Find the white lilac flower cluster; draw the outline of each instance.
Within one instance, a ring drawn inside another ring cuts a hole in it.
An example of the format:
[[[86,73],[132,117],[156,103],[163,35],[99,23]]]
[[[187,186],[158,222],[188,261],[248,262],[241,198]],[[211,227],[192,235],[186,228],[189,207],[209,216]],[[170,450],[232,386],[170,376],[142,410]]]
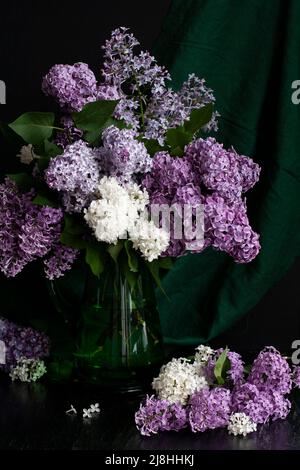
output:
[[[232,414],[231,415],[229,419],[229,423],[227,427],[229,434],[233,434],[235,436],[241,435],[245,437],[248,434],[257,430],[257,424],[255,423],[244,413],[237,412]]]
[[[12,381],[19,380],[23,382],[34,382],[41,378],[46,372],[46,367],[44,361],[36,359],[20,358],[15,366],[11,368],[9,375]]]
[[[250,368],[250,372],[246,372],[241,356],[236,352],[225,349],[214,350],[207,346],[201,345],[196,348],[194,360],[185,358],[173,359],[161,368],[159,375],[153,381],[152,386],[157,395],[147,396],[145,401],[141,403],[140,407],[135,416],[136,425],[141,433],[148,436],[162,431],[179,430],[188,427],[194,432],[203,432],[209,429],[226,428],[231,435],[238,436],[244,436],[257,430],[257,425],[276,420],[286,418],[291,408],[291,404],[286,395],[291,392],[292,386],[300,388],[300,367],[295,367],[291,369],[286,359],[273,347],[267,347],[260,352]]]
[[[21,153],[16,156],[19,158],[20,158],[20,162],[26,165],[28,165],[34,161],[35,159],[39,159],[40,158],[34,151],[33,145],[32,144],[28,144],[21,147],[20,152]]]
[[[142,256],[149,261],[156,259],[167,247],[169,242],[169,235],[163,229],[156,227],[154,223],[146,219],[146,207],[149,201],[149,198],[146,190],[141,190],[137,184],[133,183],[123,186],[118,182],[117,178],[104,176],[100,181],[97,187],[97,192],[98,198],[93,200],[87,209],[85,210],[84,217],[87,223],[93,231],[96,239],[100,241],[112,244],[116,244],[121,239],[125,239],[129,238],[133,243],[133,247],[141,252]]]
[[[89,419],[93,417],[95,415],[99,414],[101,411],[99,404],[100,403],[94,403],[96,404],[92,404],[87,408],[83,408],[82,411],[82,416],[85,420],[87,418]],[[71,404],[69,409],[64,412],[68,415],[77,415],[77,409]]]
[[[83,418],[92,418],[93,415],[96,414],[100,413],[101,409],[100,411],[99,403],[94,403],[96,404],[91,404],[89,408],[83,408]]]
[[[197,391],[201,390],[203,388],[208,386],[208,383],[198,367],[195,367],[193,363],[184,358],[178,358],[180,359],[173,358],[170,362],[163,366],[158,377],[154,378],[152,386],[160,399],[164,399],[171,403],[179,403],[183,405],[186,404],[190,396]]]

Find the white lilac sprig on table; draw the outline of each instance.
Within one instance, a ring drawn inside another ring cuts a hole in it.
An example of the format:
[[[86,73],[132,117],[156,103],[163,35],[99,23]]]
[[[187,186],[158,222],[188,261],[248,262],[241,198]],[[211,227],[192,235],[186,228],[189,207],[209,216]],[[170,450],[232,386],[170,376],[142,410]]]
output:
[[[217,131],[219,114],[214,108],[215,99],[212,90],[206,86],[205,80],[191,73],[178,91],[170,87],[171,76],[148,52],[140,51],[137,39],[125,27],[115,29],[103,47],[104,61],[99,81],[86,63],[54,65],[42,80],[42,91],[58,103],[58,113],[34,112],[25,113],[8,126],[24,141],[19,153],[22,172],[9,176],[0,186],[0,269],[7,277],[14,277],[30,262],[42,259],[46,277],[51,280],[56,279],[72,268],[81,253],[94,274],[99,276],[111,258],[127,257],[127,264],[121,263],[125,276],[129,273],[131,284],[136,277],[141,263],[145,263],[157,281],[160,269],[171,267],[171,261],[191,251],[198,253],[209,247],[226,252],[238,263],[248,263],[256,257],[260,249],[259,236],[251,227],[248,219],[245,194],[259,180],[260,168],[251,158],[238,154],[234,148],[227,149],[207,132]],[[203,206],[204,226],[204,239],[192,245],[185,235],[180,237],[151,220],[147,211],[155,204],[180,207],[188,206],[192,208],[191,229],[195,226],[195,211],[198,206]]]
[[[34,382],[41,378],[46,372],[46,367],[43,358],[49,357],[50,343],[49,338],[43,333],[35,330],[29,327],[21,327],[5,319],[0,317],[0,340],[4,346],[3,353],[3,364],[0,364],[0,368],[9,374],[10,378],[14,381],[19,380],[23,382]]]
[[[161,368],[159,375],[153,381],[152,386],[157,395],[146,396],[135,416],[136,426],[143,436],[149,436],[164,431],[178,431],[185,428],[190,428],[192,432],[203,432],[209,429],[226,428],[230,434],[245,436],[249,433],[256,431],[258,425],[279,419],[285,419],[291,408],[291,403],[288,397],[293,387],[300,388],[300,367],[295,365],[292,369],[287,360],[273,347],[265,347],[258,355],[250,367],[245,367],[243,360],[239,354],[228,349],[212,350],[209,346],[200,345],[196,350],[194,358],[185,358],[173,359]]]

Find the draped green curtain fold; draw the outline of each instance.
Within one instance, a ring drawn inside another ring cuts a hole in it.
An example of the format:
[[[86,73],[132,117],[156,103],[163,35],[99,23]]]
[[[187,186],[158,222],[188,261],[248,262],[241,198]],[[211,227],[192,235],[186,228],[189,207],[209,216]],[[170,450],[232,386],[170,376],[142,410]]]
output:
[[[161,314],[164,335],[167,342],[175,344],[192,344],[209,340],[229,328],[239,318],[247,313],[261,298],[272,285],[282,277],[300,251],[300,107],[291,103],[292,82],[300,78],[300,1],[294,0],[173,0],[161,34],[154,51],[159,61],[168,67],[175,81],[175,86],[179,86],[190,72],[206,78],[208,85],[215,91],[216,107],[221,114],[220,129],[217,138],[227,146],[233,145],[238,152],[252,157],[262,166],[261,181],[248,194],[249,217],[253,228],[261,234],[261,252],[255,261],[247,265],[237,265],[226,255],[210,250],[198,255],[189,255],[178,260],[164,282],[169,298],[159,293],[159,307]]]

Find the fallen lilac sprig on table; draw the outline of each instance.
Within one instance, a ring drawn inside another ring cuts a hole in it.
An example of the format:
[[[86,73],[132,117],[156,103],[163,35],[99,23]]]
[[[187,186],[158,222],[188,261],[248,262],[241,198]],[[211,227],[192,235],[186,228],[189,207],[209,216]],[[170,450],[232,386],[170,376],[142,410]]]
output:
[[[148,396],[141,404],[135,415],[136,426],[143,436],[148,436],[163,431],[179,430],[188,427],[194,432],[203,432],[209,429],[226,428],[230,434],[244,436],[257,430],[257,425],[276,420],[286,418],[291,408],[291,403],[287,397],[293,386],[300,389],[300,367],[295,367],[291,369],[286,359],[273,347],[265,347],[253,362],[249,373],[245,372],[244,363],[240,355],[227,349],[213,350],[209,347],[201,345],[197,349],[193,361],[184,358],[174,359],[162,367],[159,375],[153,381],[152,386],[157,395]]]

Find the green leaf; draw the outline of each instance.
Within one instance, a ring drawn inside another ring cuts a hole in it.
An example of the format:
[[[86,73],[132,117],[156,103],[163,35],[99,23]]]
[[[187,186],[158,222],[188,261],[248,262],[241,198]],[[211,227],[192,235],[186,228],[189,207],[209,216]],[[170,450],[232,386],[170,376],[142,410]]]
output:
[[[28,173],[18,173],[16,174],[8,174],[7,177],[8,177],[17,184],[18,188],[22,191],[29,191],[34,185],[34,180],[32,176],[27,174]]]
[[[69,215],[65,215],[64,220],[64,228],[61,234],[60,239],[61,243],[67,246],[78,249],[82,249],[86,248],[87,242],[83,240],[82,236],[84,232],[84,227],[80,223],[75,217]]]
[[[97,130],[90,131],[86,131],[84,134],[84,138],[88,143],[93,145],[97,145],[99,140],[100,140],[101,129],[95,129]]]
[[[44,156],[51,157],[51,158],[56,156],[62,154],[63,150],[63,149],[55,144],[56,143],[51,142],[47,139],[45,139],[44,142]]]
[[[47,375],[54,380],[61,380],[68,379],[71,377],[73,369],[73,365],[72,361],[66,360],[64,360],[60,358],[59,360],[55,360],[48,363],[47,366]]]
[[[211,120],[213,111],[213,105],[214,104],[210,103],[205,106],[193,110],[190,115],[190,119],[184,123],[184,127],[189,133],[193,134],[203,127],[205,125]]]
[[[23,139],[19,136],[17,136],[15,132],[11,129],[7,123],[1,122],[0,123],[0,132],[6,141],[14,148],[19,150],[20,148],[24,143]]]
[[[107,251],[115,262],[117,262],[118,257],[124,245],[124,241],[123,240],[119,240],[116,245],[111,244],[108,246]]]
[[[165,148],[161,147],[157,140],[153,139],[142,139],[141,141],[143,142],[149,154],[152,156],[157,152],[161,151]]]
[[[119,100],[102,100],[89,103],[79,112],[72,113],[72,117],[77,128],[87,132],[86,133],[85,138],[90,142],[95,141],[100,134],[101,130],[105,124],[112,115]]]
[[[12,129],[25,140],[25,142],[33,144],[39,144],[46,139],[51,137],[54,128],[53,126],[55,117],[53,113],[33,112],[29,112],[22,115],[13,122],[8,125]]]
[[[92,271],[95,276],[99,277],[102,272],[104,271],[105,261],[105,253],[101,244],[96,242],[90,242],[86,244],[86,255],[85,260],[88,265],[89,265]]]
[[[164,257],[159,259],[159,266],[160,268],[168,270],[172,268],[173,266],[173,262],[171,257]]]
[[[125,249],[127,254],[128,260],[128,264],[130,271],[134,272],[138,272],[138,257],[136,253],[132,248],[130,243],[129,240],[126,240],[124,246],[125,244]]]
[[[159,260],[154,260],[151,262],[146,261],[145,263],[150,271],[151,274],[158,287],[163,293],[167,298],[169,298],[166,293],[166,292],[163,287],[161,282],[159,269],[160,271],[160,266],[159,264],[160,260],[158,259]]]
[[[57,202],[56,202],[45,195],[41,194],[37,194],[37,195],[33,200],[32,202],[37,205],[44,206],[53,207],[57,207],[59,206]]]
[[[227,356],[228,352],[228,348],[225,348],[225,349],[220,355],[215,364],[214,371],[215,379],[216,377],[218,385],[223,385],[225,381],[225,377],[226,373],[230,368],[230,362]]]
[[[184,154],[184,150],[180,147],[178,146],[174,148],[170,151],[170,155],[173,156],[177,156],[182,157]]]
[[[192,139],[193,135],[189,132],[187,132],[183,126],[179,126],[181,127],[173,128],[169,129],[166,134],[166,142],[171,149],[171,153],[177,155],[181,153],[182,155],[185,145],[187,145]],[[176,154],[175,152],[176,149]]]
[[[77,220],[77,218],[73,216],[69,215],[65,215],[64,220],[64,226],[66,231],[72,234],[80,234],[84,233],[84,228],[81,223],[81,221]]]
[[[60,236],[60,242],[64,245],[68,246],[72,248],[78,249],[80,250],[86,248],[86,242],[82,239],[83,238],[79,235],[72,234],[66,231],[63,231]]]
[[[124,121],[109,117],[101,127],[94,130],[88,131],[86,131],[84,135],[85,139],[88,142],[92,144],[96,145],[100,139],[103,131],[106,128],[113,125],[114,126],[120,129],[124,129],[128,127]]]
[[[113,125],[119,129],[123,129],[131,127],[127,125],[124,120],[117,119],[113,117],[109,117],[105,122],[104,125],[100,128],[100,132],[102,132],[105,128]]]

